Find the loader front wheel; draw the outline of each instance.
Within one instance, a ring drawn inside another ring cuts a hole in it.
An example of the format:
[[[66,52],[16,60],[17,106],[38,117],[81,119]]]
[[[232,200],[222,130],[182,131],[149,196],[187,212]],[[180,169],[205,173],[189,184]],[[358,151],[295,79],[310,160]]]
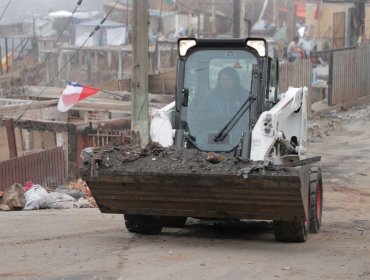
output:
[[[185,226],[187,218],[188,217],[184,217],[168,216],[163,216],[162,215],[161,220],[163,227],[176,227],[180,228]]]
[[[159,234],[162,230],[163,227],[160,220],[160,217],[156,216],[148,215],[137,215],[125,214],[124,217],[125,221],[125,225],[128,231],[133,233],[146,234]]]
[[[310,171],[310,233],[317,233],[319,230],[321,225],[322,217],[323,196],[322,177],[321,173],[321,169],[317,167],[316,169],[312,168]]]
[[[304,242],[306,241],[309,228],[309,222],[305,221],[300,222],[284,221],[273,221],[273,227],[275,238],[276,241],[287,242]]]

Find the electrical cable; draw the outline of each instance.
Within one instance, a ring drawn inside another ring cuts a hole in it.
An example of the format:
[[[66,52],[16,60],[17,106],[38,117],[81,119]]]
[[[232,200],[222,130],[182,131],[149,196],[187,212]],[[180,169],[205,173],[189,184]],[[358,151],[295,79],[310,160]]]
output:
[[[64,32],[71,21],[74,15],[78,8],[82,3],[83,0],[78,0],[78,1],[72,13],[62,30],[59,34],[53,45],[43,61],[43,62],[36,67],[35,71],[37,71],[43,67],[47,61],[51,54],[53,50],[59,41]],[[21,101],[19,101],[13,111],[10,115],[10,118],[12,118],[17,109],[18,105],[20,105]]]
[[[195,9],[194,9],[186,5],[180,1],[178,0],[176,0],[176,4],[177,3],[181,6],[195,13],[199,13],[202,11]],[[220,3],[215,3],[213,4],[210,5],[226,5],[228,4]],[[233,19],[233,17],[223,16],[226,19]],[[198,3],[199,5],[199,2]]]
[[[72,14],[69,18],[63,29],[59,34],[51,49],[48,53],[46,57],[42,63],[40,67],[44,65],[47,60],[61,37],[69,24],[73,17],[76,11],[81,4],[82,2],[82,0],[79,0],[76,5],[72,13]]]
[[[9,0],[7,4],[0,17],[0,21],[1,21],[9,5],[11,1],[12,0]]]
[[[177,3],[181,6],[182,6],[187,9],[196,13],[200,12],[199,11],[199,10],[194,9],[184,4],[178,0],[176,0],[176,4]]]
[[[37,98],[39,98],[44,92],[48,87],[58,76],[66,67],[75,56],[84,46],[87,42],[94,34],[94,33],[100,29],[112,11],[116,6],[118,4],[119,0],[117,0],[113,6],[108,12],[104,18],[102,19],[100,23],[95,26],[94,30],[90,33],[88,37],[78,49],[72,54],[70,58],[61,68],[54,76],[50,82],[46,85],[36,97]],[[16,120],[14,124],[17,124],[19,120],[23,117],[27,110],[28,110],[35,100],[32,101],[32,102],[28,104],[28,105]]]

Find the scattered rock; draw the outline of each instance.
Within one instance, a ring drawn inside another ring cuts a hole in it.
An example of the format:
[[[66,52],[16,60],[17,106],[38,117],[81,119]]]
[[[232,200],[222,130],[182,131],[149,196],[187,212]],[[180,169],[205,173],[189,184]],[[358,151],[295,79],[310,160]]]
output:
[[[13,186],[7,188],[4,193],[1,204],[6,206],[1,206],[1,210],[22,210],[24,207],[26,203],[26,199],[24,193],[23,186],[20,184],[16,183],[12,185]]]
[[[214,152],[208,152],[207,155],[206,161],[207,159],[207,161],[212,163],[215,164],[219,163],[225,160],[226,159],[225,155],[213,153]]]
[[[337,115],[337,111],[335,110],[333,110],[329,112],[329,115],[332,117],[336,117]]]

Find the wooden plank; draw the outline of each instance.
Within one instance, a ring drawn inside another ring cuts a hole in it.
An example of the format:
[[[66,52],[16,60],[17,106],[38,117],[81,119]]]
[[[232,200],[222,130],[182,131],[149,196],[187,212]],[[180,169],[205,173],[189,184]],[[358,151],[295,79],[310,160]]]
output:
[[[24,151],[23,147],[23,143],[21,129],[17,128],[15,128],[16,147],[17,148],[18,156],[19,156],[23,155],[23,151]]]
[[[5,121],[6,132],[8,139],[9,154],[10,158],[16,158],[17,156],[16,138],[15,137],[14,124],[12,119]]]
[[[43,143],[42,132],[38,131],[33,131],[29,132],[32,134],[33,149],[42,150],[43,148]]]
[[[27,109],[27,110],[31,110],[43,108],[57,105],[58,101],[59,100],[49,100],[47,101],[35,101],[31,103],[27,104],[6,105],[0,107],[0,114],[8,114],[16,112],[22,112]]]
[[[0,161],[8,160],[10,158],[9,155],[8,140],[7,131],[6,127],[0,127]]]
[[[52,149],[56,147],[56,142],[55,133],[50,131],[51,132],[46,131],[44,132],[42,132],[43,146],[44,149]]]

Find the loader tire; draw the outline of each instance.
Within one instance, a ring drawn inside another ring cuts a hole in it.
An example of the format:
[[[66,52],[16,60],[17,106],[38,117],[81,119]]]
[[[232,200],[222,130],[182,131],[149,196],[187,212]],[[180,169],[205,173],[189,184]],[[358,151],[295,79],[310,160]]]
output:
[[[285,242],[305,242],[307,238],[309,227],[309,222],[307,221],[298,222],[286,221],[273,221],[273,227],[275,238],[276,241]]]
[[[125,221],[125,225],[128,231],[133,233],[146,234],[159,234],[162,230],[163,227],[160,220],[160,217],[156,216],[146,215],[137,215],[125,214],[124,217]]]
[[[163,227],[176,227],[180,228],[185,226],[187,218],[188,217],[184,217],[168,216],[162,216],[161,219]]]
[[[315,168],[311,168],[310,173],[310,233],[318,233],[321,226],[322,217],[323,195],[322,179],[321,170],[318,166]]]

